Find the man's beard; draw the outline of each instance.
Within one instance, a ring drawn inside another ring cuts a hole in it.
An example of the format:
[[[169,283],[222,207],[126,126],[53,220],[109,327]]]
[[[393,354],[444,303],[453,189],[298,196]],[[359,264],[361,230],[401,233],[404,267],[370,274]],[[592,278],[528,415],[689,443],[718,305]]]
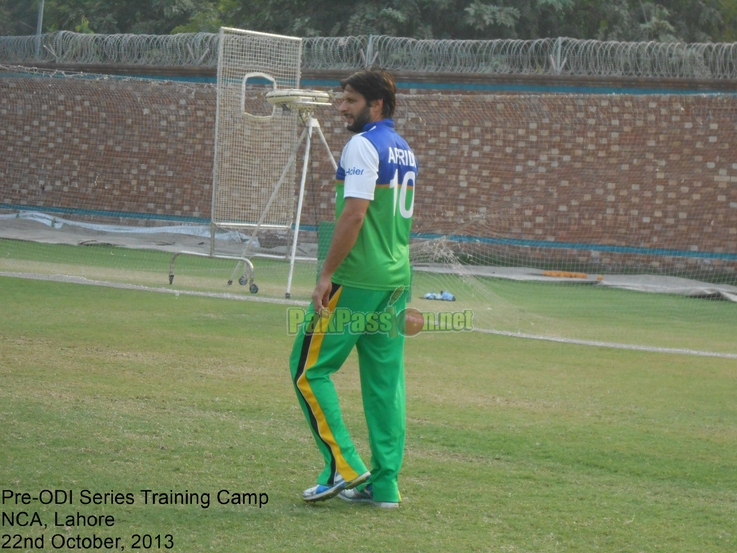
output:
[[[359,133],[363,131],[363,127],[368,123],[369,123],[371,118],[370,113],[370,109],[367,105],[363,110],[361,110],[355,118],[353,123],[346,127],[348,131],[355,133]]]

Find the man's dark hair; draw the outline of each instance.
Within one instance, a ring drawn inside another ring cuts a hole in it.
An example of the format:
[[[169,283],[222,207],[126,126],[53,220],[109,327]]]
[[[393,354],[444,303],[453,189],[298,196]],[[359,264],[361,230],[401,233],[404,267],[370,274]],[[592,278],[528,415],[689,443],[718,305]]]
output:
[[[396,88],[393,76],[387,71],[380,69],[370,69],[357,72],[350,76],[340,81],[341,86],[344,90],[348,86],[363,96],[367,103],[369,103],[379,99],[383,100],[382,116],[385,118],[392,118],[396,104]]]

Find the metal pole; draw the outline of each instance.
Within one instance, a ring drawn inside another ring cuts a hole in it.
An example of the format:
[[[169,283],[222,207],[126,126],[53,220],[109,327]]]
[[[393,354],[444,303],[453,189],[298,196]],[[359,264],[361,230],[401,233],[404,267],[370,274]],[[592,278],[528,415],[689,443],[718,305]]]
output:
[[[35,55],[36,61],[40,61],[41,39],[43,21],[44,5],[44,0],[40,0],[39,5],[36,34],[36,48]]]
[[[373,63],[373,35],[369,35],[366,53],[365,66],[366,69],[370,69],[370,68]]]
[[[291,288],[298,238],[300,227],[301,216],[309,158],[313,128],[319,128],[319,122],[311,115],[306,124],[307,135],[300,186],[298,201],[296,220],[290,259],[290,265],[288,277],[287,288],[285,298],[291,298]]]
[[[225,38],[223,28],[220,28],[218,36],[218,58],[217,73],[216,113],[214,133],[214,149],[213,162],[212,183],[211,206],[210,218],[211,228],[211,255],[214,255],[214,237],[216,229],[216,223],[219,219],[219,212],[217,203],[217,194],[219,191],[219,175],[218,171],[219,163],[219,124],[221,113],[221,107],[222,99],[220,89],[224,79],[222,62]],[[230,279],[233,279],[235,271]]]
[[[258,221],[241,256],[245,258],[250,249],[252,243],[254,242],[267,215],[272,202],[276,196],[285,179],[288,172],[293,163],[296,164],[296,159],[300,146],[307,135],[308,130],[306,126],[293,150],[288,162],[285,166],[283,171]],[[237,264],[231,275],[231,282],[234,278],[236,273],[238,272],[239,264]]]
[[[210,227],[210,244],[209,255],[214,258],[215,252],[215,240],[216,226],[215,222],[211,220]]]
[[[322,132],[321,128],[319,124],[315,127],[321,140],[327,151],[328,155],[330,161],[334,171],[337,171],[337,165],[331,151],[329,146]]]

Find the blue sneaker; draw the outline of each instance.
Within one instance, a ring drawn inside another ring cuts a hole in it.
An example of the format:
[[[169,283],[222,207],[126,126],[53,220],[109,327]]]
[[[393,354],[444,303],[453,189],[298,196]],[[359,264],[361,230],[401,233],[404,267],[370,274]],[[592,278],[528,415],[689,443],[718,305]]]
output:
[[[351,489],[345,489],[338,493],[338,497],[350,503],[364,503],[371,504],[376,507],[383,508],[395,508],[399,507],[399,502],[381,502],[373,500],[372,486],[368,485],[363,490]]]
[[[339,495],[344,490],[348,490],[352,489],[368,480],[370,476],[370,472],[366,472],[355,479],[351,481],[347,482],[338,474],[334,479],[334,483],[332,486],[319,484],[302,492],[303,500],[309,503],[327,500]]]

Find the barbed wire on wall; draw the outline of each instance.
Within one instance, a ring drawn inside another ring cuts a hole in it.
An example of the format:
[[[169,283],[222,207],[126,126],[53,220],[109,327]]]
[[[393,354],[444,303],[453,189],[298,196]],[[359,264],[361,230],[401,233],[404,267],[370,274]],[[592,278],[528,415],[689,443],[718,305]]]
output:
[[[37,36],[0,37],[0,63],[11,63],[101,64],[184,66],[217,66],[218,44],[218,33],[187,33],[171,35],[144,35],[122,34],[110,35],[73,33],[66,30]]]
[[[607,42],[566,38],[553,38],[534,40],[425,40],[373,35],[349,37],[312,37],[303,39],[302,69],[357,69],[375,64],[391,71],[442,72],[482,74],[565,75],[604,77],[686,78],[693,79],[737,79],[737,43],[709,43]],[[171,35],[98,35],[60,31],[38,36],[0,37],[0,63],[15,64],[44,63],[69,64],[105,64],[213,67],[217,65],[217,33],[187,33]]]

